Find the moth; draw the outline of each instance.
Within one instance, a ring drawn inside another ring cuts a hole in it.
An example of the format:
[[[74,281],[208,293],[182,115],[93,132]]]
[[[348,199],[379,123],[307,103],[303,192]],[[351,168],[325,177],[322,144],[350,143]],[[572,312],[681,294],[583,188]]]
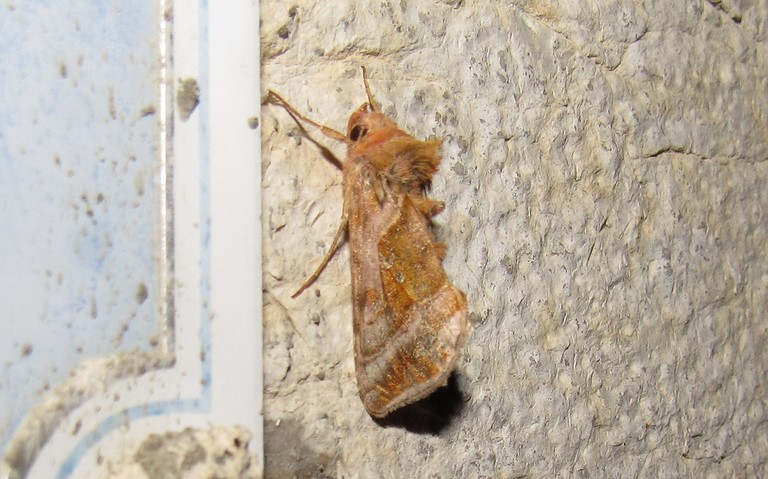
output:
[[[431,218],[443,210],[445,203],[427,198],[427,192],[441,159],[440,150],[442,140],[420,141],[398,127],[396,123],[381,112],[371,93],[366,71],[363,66],[362,73],[367,100],[349,118],[346,135],[314,121],[301,114],[278,94],[269,90],[265,102],[285,108],[306,137],[320,148],[324,156],[343,172],[343,207],[341,221],[329,251],[315,271],[294,294],[294,298],[315,281],[347,237],[350,245],[355,366],[360,398],[370,416],[381,418],[399,408],[424,398],[446,383],[456,363],[461,346],[470,332],[465,294],[452,284],[441,265],[447,246],[436,241],[431,228]],[[345,144],[347,148],[347,161],[341,162],[326,148],[310,137],[302,122],[315,127],[327,137]]]

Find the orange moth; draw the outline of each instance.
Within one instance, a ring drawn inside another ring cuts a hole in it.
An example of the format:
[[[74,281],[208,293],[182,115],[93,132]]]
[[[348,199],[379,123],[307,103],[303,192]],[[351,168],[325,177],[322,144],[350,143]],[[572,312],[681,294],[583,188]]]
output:
[[[276,93],[270,90],[265,101],[284,108],[309,138],[301,122],[317,127],[327,138],[344,143],[347,147],[347,161],[341,162],[327,149],[310,138],[343,174],[343,207],[341,221],[329,251],[315,271],[293,295],[297,296],[316,280],[346,237],[350,243],[355,364],[359,395],[370,416],[383,417],[392,411],[426,397],[445,384],[456,363],[461,346],[470,330],[465,294],[451,283],[442,266],[446,245],[435,241],[431,228],[431,217],[444,210],[444,203],[426,197],[430,182],[440,163],[441,140],[421,141],[414,138],[381,112],[371,93],[365,68],[362,68],[363,80],[368,100],[349,117],[346,135],[307,118]]]

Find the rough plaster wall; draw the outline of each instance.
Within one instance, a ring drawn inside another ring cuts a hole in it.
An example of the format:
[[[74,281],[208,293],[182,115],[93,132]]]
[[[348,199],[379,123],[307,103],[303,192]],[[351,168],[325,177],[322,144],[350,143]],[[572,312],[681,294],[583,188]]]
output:
[[[464,348],[446,410],[424,407],[426,427],[414,415],[393,423],[376,423],[367,416],[357,395],[353,362],[348,248],[342,249],[314,286],[294,301],[290,296],[323,257],[331,242],[341,212],[341,174],[327,163],[282,110],[272,106],[263,108],[266,477],[635,477],[768,477],[768,359],[764,311],[768,304],[768,264],[766,260],[768,151],[768,2],[680,0],[648,2],[630,0],[537,2],[385,1],[290,2],[262,1],[262,84],[277,91],[312,118],[342,131],[351,112],[365,100],[358,65],[368,66],[374,93],[388,115],[418,138],[445,137],[442,166],[431,195],[447,202],[446,210],[436,219],[437,235],[449,245],[445,269],[467,296],[476,329]]]

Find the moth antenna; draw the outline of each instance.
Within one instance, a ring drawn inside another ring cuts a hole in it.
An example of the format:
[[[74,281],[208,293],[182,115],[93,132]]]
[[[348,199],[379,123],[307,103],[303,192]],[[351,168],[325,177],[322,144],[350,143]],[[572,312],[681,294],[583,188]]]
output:
[[[368,101],[369,104],[374,111],[378,112],[379,108],[374,99],[369,85],[366,68],[363,66],[361,66],[363,80]]]
[[[332,257],[343,243],[348,221],[344,215],[335,236],[331,248],[321,263],[315,271],[302,285],[296,292],[291,295],[292,298],[295,298],[311,285],[320,275]]]

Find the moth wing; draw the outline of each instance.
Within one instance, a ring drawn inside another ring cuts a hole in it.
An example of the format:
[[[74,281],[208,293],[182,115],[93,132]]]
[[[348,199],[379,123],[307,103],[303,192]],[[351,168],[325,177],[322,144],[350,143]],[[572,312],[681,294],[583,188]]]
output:
[[[467,328],[465,295],[451,284],[442,267],[439,246],[435,242],[427,219],[408,195],[398,195],[379,205],[370,176],[362,173],[353,200],[348,204],[350,217],[349,230],[352,260],[356,372],[361,398],[368,412],[374,417],[383,417],[393,410],[423,398],[445,384],[454,366]],[[355,182],[356,174],[350,173],[350,183]]]

